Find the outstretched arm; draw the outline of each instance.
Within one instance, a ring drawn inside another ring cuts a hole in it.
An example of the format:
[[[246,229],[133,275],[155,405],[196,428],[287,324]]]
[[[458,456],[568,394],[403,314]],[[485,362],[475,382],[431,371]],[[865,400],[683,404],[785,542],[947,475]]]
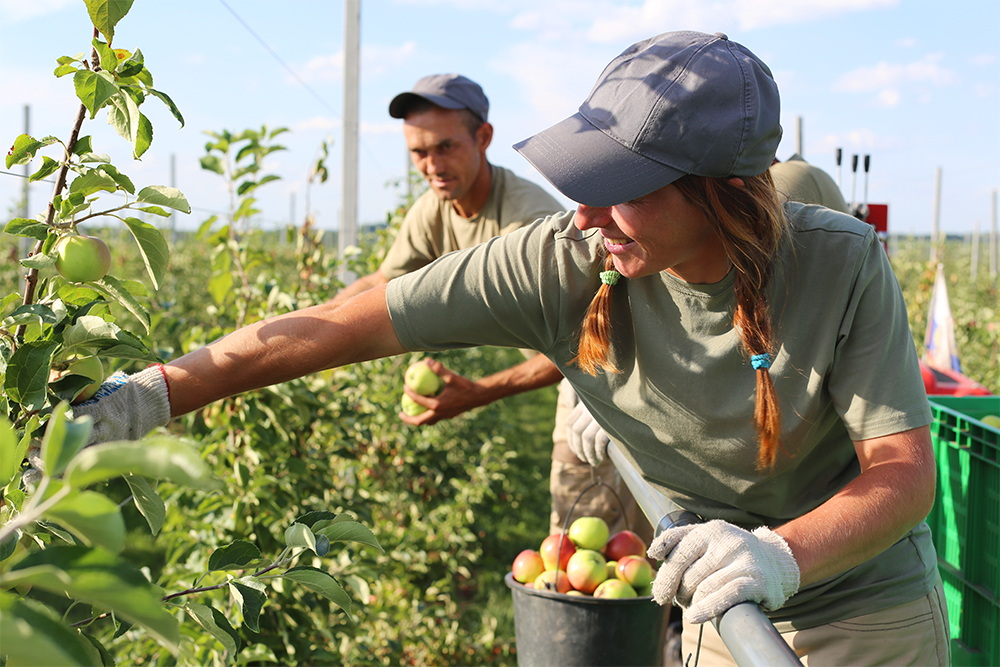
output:
[[[433,398],[419,395],[405,387],[406,393],[417,402],[430,409],[416,416],[400,413],[401,420],[414,425],[427,425],[455,417],[464,412],[510,396],[557,383],[563,376],[556,366],[544,355],[539,354],[531,359],[475,382],[469,380],[446,369],[441,363],[434,360],[428,360],[430,368],[444,380],[444,389]]]
[[[390,281],[380,269],[366,276],[360,277],[352,283],[341,290],[329,301],[333,305],[338,305],[357,295],[374,287],[385,284]]]
[[[405,352],[393,329],[385,300],[385,285],[367,291],[339,305],[331,302],[285,314],[246,326],[205,347],[190,353],[166,365],[164,371],[170,397],[170,413],[172,417],[184,414],[226,397],[289,380],[333,367],[399,354]]]

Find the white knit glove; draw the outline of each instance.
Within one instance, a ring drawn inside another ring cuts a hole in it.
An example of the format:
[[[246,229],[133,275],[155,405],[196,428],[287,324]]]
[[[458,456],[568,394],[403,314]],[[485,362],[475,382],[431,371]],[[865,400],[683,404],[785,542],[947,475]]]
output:
[[[560,386],[560,400],[567,406],[573,408],[566,420],[566,434],[568,446],[575,456],[593,466],[599,465],[605,458],[610,440],[606,433],[595,420],[585,405],[579,401],[575,391],[567,381],[563,380]]]
[[[130,376],[119,371],[108,378],[90,400],[72,407],[75,417],[90,415],[94,423],[87,445],[110,441],[127,440],[137,440],[157,427],[166,425],[170,418],[170,407],[168,389],[162,366],[157,364]]]
[[[670,528],[654,539],[647,552],[650,558],[663,560],[651,589],[655,600],[661,605],[674,603],[684,608],[684,618],[688,623],[699,624],[713,619],[739,603],[750,601],[759,603],[765,611],[777,610],[799,589],[800,571],[791,550],[783,538],[765,526],[749,532],[722,520],[713,520],[706,523]]]

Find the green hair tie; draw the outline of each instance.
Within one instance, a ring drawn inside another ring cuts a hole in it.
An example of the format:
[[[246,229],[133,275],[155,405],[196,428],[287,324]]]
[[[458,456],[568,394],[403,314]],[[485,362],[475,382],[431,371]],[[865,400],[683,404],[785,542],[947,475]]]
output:
[[[602,283],[606,285],[613,286],[617,283],[621,275],[618,271],[612,270],[600,272],[600,278]]]

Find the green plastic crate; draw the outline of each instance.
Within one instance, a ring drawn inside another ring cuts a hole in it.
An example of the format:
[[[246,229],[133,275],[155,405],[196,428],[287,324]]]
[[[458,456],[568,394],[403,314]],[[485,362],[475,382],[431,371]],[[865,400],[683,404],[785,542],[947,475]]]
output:
[[[928,517],[939,559],[939,569],[944,585],[950,620],[954,665],[1000,665],[1000,430],[982,422],[982,418],[990,414],[1000,415],[1000,396],[978,396],[972,397],[930,396],[934,421],[931,426],[937,466],[937,489],[934,505]]]

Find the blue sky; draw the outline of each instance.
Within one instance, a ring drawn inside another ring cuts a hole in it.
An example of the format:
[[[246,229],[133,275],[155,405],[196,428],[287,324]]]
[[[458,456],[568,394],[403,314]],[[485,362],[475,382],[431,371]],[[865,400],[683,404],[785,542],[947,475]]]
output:
[[[890,232],[928,234],[933,220],[935,170],[942,169],[941,229],[950,233],[966,233],[978,222],[985,233],[990,223],[991,192],[1000,187],[1000,40],[1000,2],[993,0],[664,0],[606,2],[586,0],[362,0],[360,115],[361,119],[359,221],[381,221],[398,200],[407,159],[400,122],[387,116],[388,102],[426,73],[460,72],[479,82],[489,96],[495,133],[489,160],[548,186],[511,145],[575,112],[606,63],[632,43],[669,30],[721,31],[751,49],[771,67],[781,91],[784,137],[777,156],[784,160],[795,151],[797,118],[802,118],[804,157],[836,177],[835,148],[842,147],[845,157],[841,178],[846,199],[852,197],[851,154],[871,155],[868,202],[889,204]],[[142,50],[157,87],[172,96],[186,118],[183,130],[156,100],[142,107],[154,124],[154,144],[141,162],[131,161],[126,143],[107,127],[103,113],[85,126],[97,151],[111,154],[116,165],[138,184],[170,184],[170,156],[176,160],[176,183],[196,210],[178,221],[179,228],[195,228],[212,213],[226,210],[227,197],[222,179],[199,168],[208,130],[289,127],[281,142],[289,148],[265,161],[265,170],[283,178],[260,189],[261,226],[270,227],[304,217],[306,176],[322,140],[331,138],[330,181],[311,187],[310,204],[322,228],[337,228],[341,198],[343,3],[326,0],[137,0],[116,30],[115,47]],[[90,30],[83,0],[0,0],[0,133],[8,146],[24,129],[24,105],[30,105],[32,135],[67,137],[77,106],[70,78],[53,78],[56,58],[89,50]],[[0,210],[7,215],[21,192],[22,179],[4,172],[0,176]],[[42,211],[52,185],[33,184],[29,198],[32,215]],[[865,178],[858,172],[854,193],[862,201]]]

